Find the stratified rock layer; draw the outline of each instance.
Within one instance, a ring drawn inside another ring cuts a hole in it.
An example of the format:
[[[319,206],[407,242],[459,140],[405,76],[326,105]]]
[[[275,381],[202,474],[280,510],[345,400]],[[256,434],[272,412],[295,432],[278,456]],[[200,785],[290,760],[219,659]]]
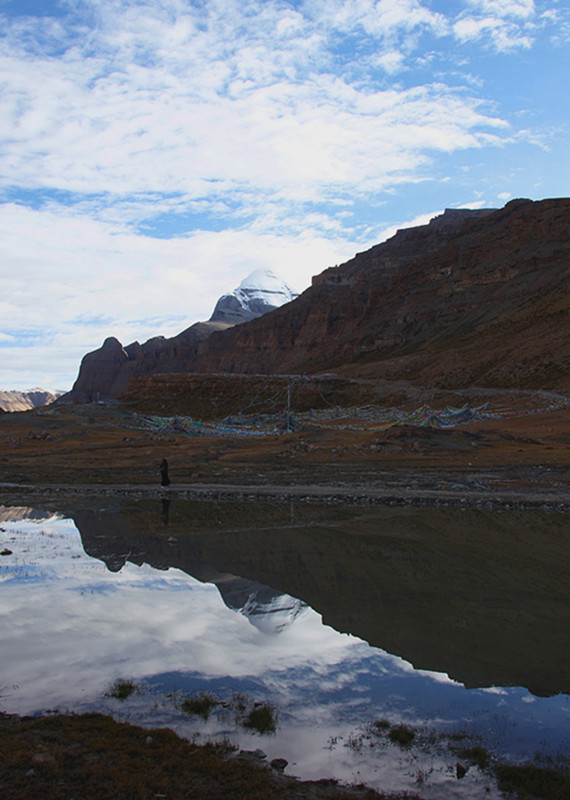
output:
[[[153,353],[147,344],[142,355],[125,350],[127,357],[119,355],[118,342],[86,357],[71,396],[77,400],[93,399],[95,393],[112,397],[125,390],[130,377],[177,372],[260,374],[336,372],[345,376],[411,382],[417,385],[450,389],[471,386],[570,390],[569,284],[570,264],[570,198],[540,201],[514,200],[500,210],[449,210],[426,225],[405,230],[338,267],[328,269],[313,279],[313,285],[294,301],[258,319],[209,335],[194,335],[194,326],[174,339],[162,340]]]
[[[568,336],[570,255],[570,199],[540,201],[513,201],[501,210],[469,218],[464,212],[448,212],[425,226],[404,231],[341,266],[329,269],[314,279],[313,286],[296,301],[267,317],[210,338],[198,351],[200,358],[186,364],[188,370],[215,372],[308,372],[335,370],[341,374],[390,380],[409,380],[419,385],[452,388],[479,386],[549,388],[567,391],[570,387],[570,340]]]
[[[177,373],[186,371],[185,363],[197,355],[197,347],[216,331],[223,331],[232,326],[255,319],[277,308],[298,296],[277,274],[270,270],[256,270],[243,280],[237,289],[222,296],[218,301],[210,320],[196,323],[175,337],[169,338],[157,336],[142,344],[136,341],[125,347],[114,337],[108,337],[101,348],[86,355],[82,361],[80,372],[70,395],[75,402],[88,402],[117,397],[125,391],[130,380],[141,376],[158,373]]]

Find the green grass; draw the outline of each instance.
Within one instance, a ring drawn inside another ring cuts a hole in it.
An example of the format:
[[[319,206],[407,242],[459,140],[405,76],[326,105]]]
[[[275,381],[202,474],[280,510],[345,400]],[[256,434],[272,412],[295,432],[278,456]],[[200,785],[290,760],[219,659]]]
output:
[[[516,793],[518,800],[533,800],[538,797],[547,800],[567,800],[570,796],[570,777],[562,772],[531,765],[513,765],[499,764],[494,769],[500,790],[506,793]]]
[[[182,701],[180,705],[181,710],[185,713],[191,715],[199,716],[206,720],[208,719],[213,708],[219,705],[219,700],[214,696],[210,694],[200,694],[193,697],[187,698]]]
[[[381,718],[381,719],[373,721],[372,725],[372,729],[374,733],[380,735],[387,732],[391,728],[391,724],[386,718]]]
[[[482,746],[477,745],[472,747],[465,747],[458,750],[457,755],[461,758],[468,761],[472,764],[477,765],[480,769],[484,769],[488,766],[490,758],[488,751]]]
[[[241,723],[244,727],[258,732],[262,734],[273,733],[276,729],[276,709],[269,704],[265,703],[255,705],[243,719]]]
[[[138,688],[136,684],[131,680],[117,679],[106,694],[108,696],[123,701],[132,695]]]
[[[404,724],[400,724],[391,727],[388,735],[390,740],[401,747],[410,747],[415,737],[415,731],[410,727]]]

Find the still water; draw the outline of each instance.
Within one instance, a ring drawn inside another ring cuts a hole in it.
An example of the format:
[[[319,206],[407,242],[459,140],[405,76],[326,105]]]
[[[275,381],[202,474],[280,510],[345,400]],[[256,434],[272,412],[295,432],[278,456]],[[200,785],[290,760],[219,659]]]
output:
[[[466,761],[460,750],[480,744],[497,758],[538,763],[570,757],[570,528],[567,514],[334,507],[310,503],[142,501],[105,507],[64,505],[55,510],[0,507],[0,612],[0,709],[10,713],[100,710],[147,727],[165,725],[196,741],[226,738],[240,747],[288,759],[287,772],[305,778],[333,777],[382,789],[414,791],[426,798],[501,797],[489,773]],[[231,708],[239,694],[246,704],[269,702],[276,710],[276,732],[264,735],[245,729]],[[180,701],[206,691],[221,701],[207,719],[183,713]],[[407,748],[389,739],[388,728],[371,725],[379,720],[413,727],[415,739]],[[133,681],[138,690],[123,702],[108,694],[116,679]],[[459,779],[457,763],[469,768]]]

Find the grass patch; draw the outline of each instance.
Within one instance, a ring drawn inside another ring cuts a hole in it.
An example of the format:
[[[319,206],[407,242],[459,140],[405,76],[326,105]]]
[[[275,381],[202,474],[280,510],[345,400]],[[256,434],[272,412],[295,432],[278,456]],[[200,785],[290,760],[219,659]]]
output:
[[[136,684],[131,680],[117,679],[106,694],[106,696],[112,697],[121,701],[125,700],[133,694],[138,688]]]
[[[515,793],[520,800],[534,800],[534,798],[543,798],[547,800],[567,800],[570,796],[570,777],[562,772],[531,765],[516,766],[502,764],[495,767],[495,774],[501,791]]]
[[[457,750],[457,755],[468,762],[477,766],[482,770],[488,766],[490,758],[488,751],[484,747],[476,745],[478,746],[467,747]]]
[[[373,721],[371,727],[372,731],[380,735],[387,732],[391,728],[391,724],[386,718],[381,718],[381,719]]]
[[[410,727],[404,724],[400,724],[391,727],[388,736],[391,742],[397,744],[401,747],[410,747],[415,737],[415,731]]]
[[[199,716],[206,720],[208,719],[213,708],[220,704],[219,703],[218,699],[214,696],[210,694],[201,694],[183,700],[180,705],[181,710],[185,713],[191,715]]]
[[[268,703],[261,703],[255,705],[241,721],[242,726],[249,729],[254,730],[261,734],[274,733],[276,729],[276,709]]]

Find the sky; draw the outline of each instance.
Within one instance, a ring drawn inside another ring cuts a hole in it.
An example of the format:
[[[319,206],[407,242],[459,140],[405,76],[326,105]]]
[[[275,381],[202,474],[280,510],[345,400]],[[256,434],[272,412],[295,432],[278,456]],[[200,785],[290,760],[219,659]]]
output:
[[[113,334],[124,344],[158,335],[170,336],[211,315],[216,301],[255,269],[272,268],[300,292],[310,285],[311,277],[392,235],[397,228],[424,223],[448,207],[501,207],[512,198],[567,197],[570,174],[570,104],[567,86],[570,63],[570,0],[0,0],[0,389],[71,389],[83,357]]]

